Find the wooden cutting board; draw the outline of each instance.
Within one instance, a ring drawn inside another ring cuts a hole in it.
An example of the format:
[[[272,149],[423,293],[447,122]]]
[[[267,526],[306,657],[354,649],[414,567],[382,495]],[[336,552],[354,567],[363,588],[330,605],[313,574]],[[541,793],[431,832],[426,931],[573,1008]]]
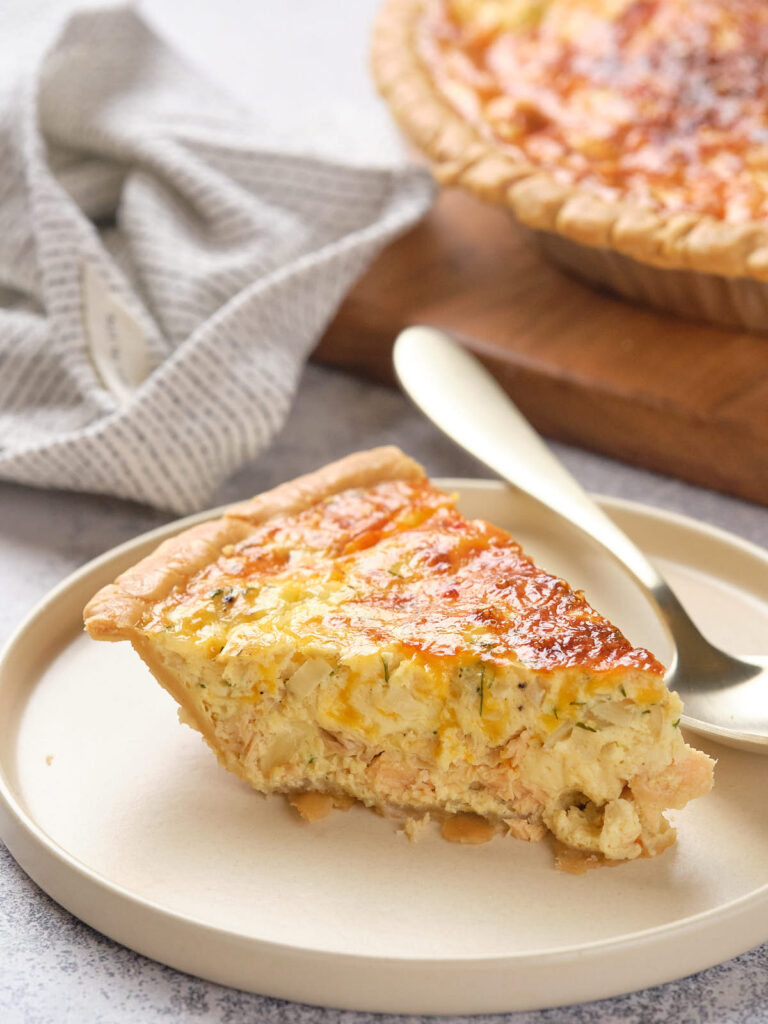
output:
[[[462,333],[533,423],[543,434],[696,483],[768,505],[768,337],[710,327],[640,308],[594,290],[570,278],[543,258],[528,234],[503,211],[447,189],[427,219],[381,254],[347,299],[313,355],[315,360],[393,384],[390,349],[398,332],[409,324],[428,323]]]

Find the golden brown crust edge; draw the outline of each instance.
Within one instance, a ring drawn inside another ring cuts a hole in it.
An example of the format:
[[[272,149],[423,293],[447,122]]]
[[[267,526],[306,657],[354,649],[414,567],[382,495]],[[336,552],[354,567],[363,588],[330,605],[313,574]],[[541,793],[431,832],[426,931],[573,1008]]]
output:
[[[378,483],[398,479],[409,480],[425,478],[424,469],[393,445],[355,453],[227,509],[221,518],[197,525],[163,542],[150,554],[99,591],[89,602],[84,611],[85,628],[94,639],[105,640],[136,639],[143,619],[149,609],[176,588],[184,586],[191,577],[216,558],[223,547],[241,540],[260,524],[277,515],[298,513],[326,497],[350,488],[373,486]]]
[[[583,245],[612,249],[651,266],[768,281],[768,227],[758,221],[732,225],[704,215],[654,212],[626,202],[610,202],[591,195],[576,186],[562,184],[532,164],[504,153],[455,111],[439,91],[419,57],[414,39],[425,0],[385,0],[374,28],[370,63],[378,86],[401,127],[432,160],[434,175],[441,184],[464,186],[484,200],[510,207],[521,222],[533,228],[558,233]]]

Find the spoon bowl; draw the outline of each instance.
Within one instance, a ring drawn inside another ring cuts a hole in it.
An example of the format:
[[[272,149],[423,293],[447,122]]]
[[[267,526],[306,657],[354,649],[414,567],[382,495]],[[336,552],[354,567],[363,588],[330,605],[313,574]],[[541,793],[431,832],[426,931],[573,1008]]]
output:
[[[591,499],[554,455],[482,364],[444,331],[418,325],[402,331],[394,346],[394,366],[401,385],[418,407],[444,432],[503,479],[573,525],[617,561],[652,604],[675,649],[666,678],[667,685],[678,692],[685,705],[684,726],[728,745],[768,754],[768,656],[736,656],[718,649],[702,635],[671,588],[644,554]]]

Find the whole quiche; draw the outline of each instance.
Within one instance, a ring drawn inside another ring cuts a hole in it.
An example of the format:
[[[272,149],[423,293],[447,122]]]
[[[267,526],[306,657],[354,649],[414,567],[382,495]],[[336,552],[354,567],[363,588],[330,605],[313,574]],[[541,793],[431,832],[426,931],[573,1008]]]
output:
[[[715,321],[768,329],[768,178],[768,2],[756,0],[387,0],[375,29],[372,66],[379,87],[403,128],[432,160],[438,181],[468,188],[482,198],[509,206],[520,221],[541,233],[546,250],[580,274],[609,285],[628,296]]]

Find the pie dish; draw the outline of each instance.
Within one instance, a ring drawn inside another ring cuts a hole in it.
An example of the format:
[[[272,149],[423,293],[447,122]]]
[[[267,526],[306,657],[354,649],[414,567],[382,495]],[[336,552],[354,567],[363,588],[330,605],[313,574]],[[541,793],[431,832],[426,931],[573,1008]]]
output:
[[[358,453],[230,509],[222,517],[175,536],[94,596],[83,613],[87,630],[96,640],[129,640],[158,680],[180,704],[180,719],[200,731],[223,765],[264,793],[284,793],[303,817],[312,820],[354,800],[399,819],[411,839],[434,818],[449,841],[484,843],[498,832],[531,841],[550,833],[560,842],[559,864],[571,870],[658,854],[675,840],[664,812],[710,790],[713,761],[686,744],[679,730],[681,702],[664,684],[664,669],[649,652],[637,648],[563,581],[534,565],[507,533],[481,520],[468,521],[455,509],[455,498],[432,487],[420,466],[393,447]]]
[[[522,223],[535,230],[546,251],[579,275],[609,286],[631,298],[721,323],[768,330],[768,6],[758,0],[721,3],[716,0],[386,0],[373,35],[372,64],[377,84],[403,128],[430,157],[439,181],[464,187],[484,199],[508,206]]]

